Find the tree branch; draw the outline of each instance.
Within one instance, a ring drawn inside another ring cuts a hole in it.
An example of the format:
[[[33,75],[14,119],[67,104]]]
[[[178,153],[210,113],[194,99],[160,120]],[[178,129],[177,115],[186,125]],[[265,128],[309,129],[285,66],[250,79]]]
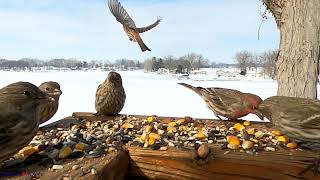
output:
[[[266,5],[268,10],[272,13],[276,21],[278,28],[280,27],[281,23],[282,9],[284,6],[285,1],[281,0],[262,0],[262,2]]]

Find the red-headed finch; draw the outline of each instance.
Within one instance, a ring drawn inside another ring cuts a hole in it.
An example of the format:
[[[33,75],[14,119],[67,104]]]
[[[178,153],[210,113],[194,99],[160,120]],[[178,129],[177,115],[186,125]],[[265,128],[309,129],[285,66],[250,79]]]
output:
[[[39,106],[54,100],[45,93],[41,91],[38,87],[30,83],[26,82],[16,82],[0,89],[0,162],[4,161],[13,155],[29,143],[36,134],[38,130],[40,117],[38,116]]]
[[[292,140],[296,141],[300,144],[302,148],[306,148],[315,151],[320,152],[320,101],[316,100],[301,98],[281,96],[274,96],[268,98],[261,103],[258,108],[254,113],[262,119],[265,117],[271,121],[272,125],[286,135]],[[314,172],[319,171],[320,159],[317,159],[314,164],[310,165],[306,170],[302,171],[301,174],[313,168]]]
[[[99,85],[96,92],[95,107],[97,111],[98,114],[103,115],[117,115],[122,109],[124,105],[126,97],[125,91],[122,84],[122,79],[120,75],[116,72],[110,72],[107,78],[103,83]]]
[[[57,111],[58,110],[60,94],[61,96],[62,92],[60,89],[60,85],[57,82],[49,81],[41,84],[39,87],[40,90],[46,93],[56,101],[52,102],[42,105],[40,109],[40,124],[45,122],[52,118]]]
[[[139,45],[142,51],[151,51],[144,43],[139,34],[150,30],[155,27],[160,23],[161,19],[159,18],[152,24],[148,26],[140,28],[136,27],[135,23],[126,11],[122,6],[120,2],[117,1],[119,0],[108,0],[108,5],[111,12],[116,18],[123,26],[123,28],[130,40],[131,41],[138,42]]]
[[[177,83],[192,90],[198,94],[206,103],[210,110],[212,110],[217,117],[222,116],[232,120],[245,116],[254,111],[258,106],[262,100],[259,96],[252,94],[248,93],[244,93],[237,90],[222,88],[212,87],[210,88],[196,87],[183,83]]]

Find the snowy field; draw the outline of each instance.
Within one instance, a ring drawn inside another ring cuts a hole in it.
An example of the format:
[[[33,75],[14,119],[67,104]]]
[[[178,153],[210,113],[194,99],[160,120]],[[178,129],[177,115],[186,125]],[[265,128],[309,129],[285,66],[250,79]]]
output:
[[[176,77],[165,75],[160,75],[148,73],[141,71],[120,71],[127,96],[125,105],[121,113],[139,115],[151,115],[155,114],[159,116],[176,116],[180,117],[189,116],[196,118],[215,118],[212,112],[206,106],[205,102],[195,93],[188,89],[177,84],[179,82],[184,82],[192,85],[206,87],[220,87],[236,89],[245,92],[253,93],[258,95],[263,99],[276,94],[277,86],[276,81],[270,79],[256,78],[252,77],[248,78],[237,78],[230,80],[211,78],[214,74],[200,75],[196,75],[190,79],[180,80]],[[107,76],[108,72],[80,72],[76,71],[62,72],[8,72],[0,71],[0,88],[16,81],[27,81],[38,85],[42,82],[47,81],[57,81],[60,85],[63,92],[60,99],[60,105],[58,111],[49,123],[63,118],[69,116],[74,112],[95,112],[94,102],[96,89],[98,85],[104,81]],[[244,118],[253,121],[258,119],[255,115],[250,115]]]

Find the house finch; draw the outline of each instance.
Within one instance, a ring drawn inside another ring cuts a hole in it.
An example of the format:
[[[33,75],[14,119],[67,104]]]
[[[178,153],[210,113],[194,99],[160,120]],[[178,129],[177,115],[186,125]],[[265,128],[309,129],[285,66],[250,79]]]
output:
[[[148,26],[140,28],[137,28],[134,22],[118,0],[108,0],[108,5],[111,12],[116,18],[123,26],[123,28],[129,38],[130,41],[138,42],[139,45],[142,51],[151,51],[144,43],[139,34],[150,30],[155,27],[160,23],[161,19],[159,18],[152,24]]]
[[[57,111],[58,110],[59,102],[59,98],[62,93],[61,89],[60,91],[60,86],[57,82],[49,81],[41,84],[39,87],[40,90],[46,93],[56,101],[45,104],[40,107],[40,124],[45,122],[52,118]]]
[[[288,137],[297,142],[303,147],[315,151],[320,152],[320,101],[316,100],[301,98],[281,96],[274,96],[268,98],[261,103],[255,111],[254,114],[258,115],[262,120],[264,116],[269,119],[274,127],[278,129],[288,136]],[[319,172],[320,159],[317,157],[316,161],[303,171],[300,174],[304,173],[309,170],[312,169]]]
[[[254,111],[262,101],[260,97],[256,95],[248,93],[243,93],[239,91],[231,89],[211,87],[211,88],[194,87],[190,85],[183,83],[177,83],[188,88],[192,90],[198,94],[206,102],[208,107],[212,110],[219,119],[222,119],[218,116],[223,116],[227,118],[233,120],[245,116]]]
[[[39,106],[54,100],[53,98],[49,97],[46,93],[42,92],[39,88],[32,84],[27,82],[17,82],[0,89],[0,163],[13,155],[29,143],[36,134],[38,130],[39,123],[40,117],[38,116]]]
[[[103,115],[115,115],[119,113],[122,109],[124,105],[126,97],[125,91],[122,85],[122,80],[120,74],[119,74],[115,72],[110,72],[107,78],[103,83],[99,85],[96,92],[95,107],[97,111],[98,114]]]

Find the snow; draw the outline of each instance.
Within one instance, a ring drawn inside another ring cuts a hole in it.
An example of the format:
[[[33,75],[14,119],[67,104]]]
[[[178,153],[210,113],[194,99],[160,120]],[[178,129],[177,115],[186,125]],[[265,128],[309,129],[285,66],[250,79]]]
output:
[[[276,81],[269,79],[265,79],[252,76],[248,77],[223,78],[219,78],[215,75],[215,71],[210,71],[205,75],[200,74],[194,75],[189,75],[190,79],[184,79],[180,80],[175,76],[163,74],[161,75],[154,73],[145,73],[142,71],[119,71],[122,77],[124,86],[127,96],[125,105],[121,113],[125,114],[142,115],[150,115],[182,117],[189,116],[196,118],[216,118],[206,106],[205,102],[194,92],[176,83],[181,82],[187,83],[195,86],[210,87],[219,87],[230,88],[259,95],[263,99],[271,96],[276,95],[277,85]],[[85,72],[81,71],[49,72],[14,72],[0,71],[0,88],[14,82],[21,81],[27,81],[38,85],[45,81],[55,81],[59,83],[63,93],[60,98],[60,105],[58,111],[55,115],[48,123],[53,122],[71,115],[74,112],[95,112],[94,102],[96,89],[100,83],[104,81],[108,73],[107,71],[89,71]],[[250,115],[244,118],[251,121],[258,121],[259,119],[254,115]]]

